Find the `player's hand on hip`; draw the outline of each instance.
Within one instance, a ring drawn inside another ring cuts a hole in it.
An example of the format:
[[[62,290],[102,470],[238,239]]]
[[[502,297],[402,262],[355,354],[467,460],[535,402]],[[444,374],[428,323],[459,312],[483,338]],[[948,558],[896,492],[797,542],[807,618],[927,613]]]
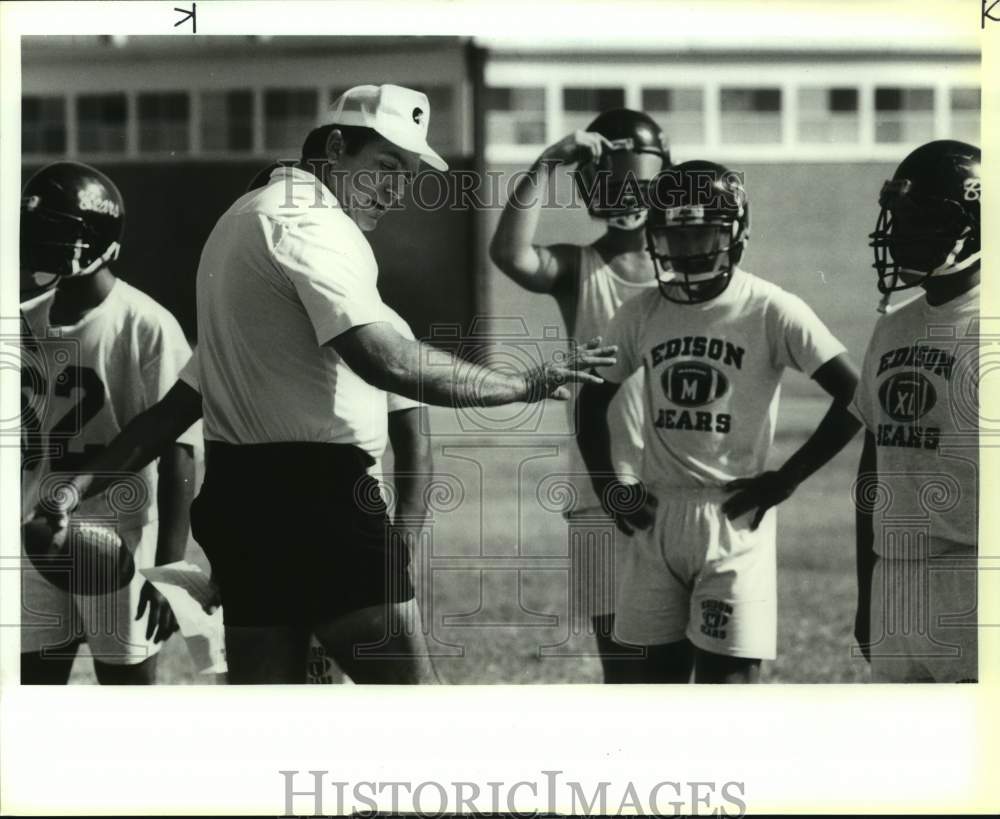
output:
[[[567,385],[572,382],[603,383],[603,379],[594,372],[595,368],[615,365],[616,360],[617,345],[603,346],[599,336],[583,345],[578,345],[569,353],[557,360],[545,363],[531,370],[526,374],[527,388],[526,401],[533,402],[550,398],[558,400],[568,400],[573,394]]]
[[[781,503],[793,494],[795,487],[779,471],[766,471],[752,477],[733,480],[725,486],[726,491],[735,492],[722,504],[722,511],[730,520],[734,520],[752,510],[756,510],[751,522],[751,530],[757,529],[768,509]]]
[[[167,600],[150,582],[146,580],[140,592],[138,609],[135,620],[139,620],[148,608],[149,614],[146,635],[146,640],[151,639],[157,643],[167,640],[179,627],[174,614]]]
[[[610,142],[603,136],[595,132],[577,130],[545,149],[537,162],[551,165],[575,163],[585,163],[598,159],[605,148],[610,146]]]
[[[600,501],[606,513],[613,518],[618,529],[627,535],[632,536],[636,530],[647,530],[654,524],[658,501],[641,482],[629,483],[614,479],[605,486]]]

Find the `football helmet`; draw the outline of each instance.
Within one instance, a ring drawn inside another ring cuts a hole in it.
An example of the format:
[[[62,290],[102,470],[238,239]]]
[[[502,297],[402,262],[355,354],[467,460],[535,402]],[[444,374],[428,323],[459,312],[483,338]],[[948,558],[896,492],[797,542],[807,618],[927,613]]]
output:
[[[604,147],[599,158],[581,162],[574,174],[578,190],[591,216],[608,222],[611,227],[627,230],[641,228],[647,218],[646,193],[650,182],[662,168],[671,164],[666,138],[659,126],[645,113],[628,109],[613,109],[599,115],[585,130],[600,134],[612,144]]]
[[[870,234],[879,291],[884,295],[919,285],[929,278],[952,275],[972,268],[980,259],[981,152],[978,147],[954,140],[938,140],[923,145],[909,154],[898,167],[892,179],[885,182],[879,196],[880,211],[874,232]]]
[[[53,287],[60,277],[91,275],[118,257],[124,224],[124,203],[120,192],[108,177],[94,168],[75,162],[57,162],[42,168],[29,179],[22,192],[20,236],[21,301]]]
[[[692,160],[660,172],[649,188],[649,216],[646,226],[647,249],[653,261],[660,292],[668,300],[683,304],[709,301],[725,291],[742,256],[750,234],[750,205],[742,174],[710,161]]]

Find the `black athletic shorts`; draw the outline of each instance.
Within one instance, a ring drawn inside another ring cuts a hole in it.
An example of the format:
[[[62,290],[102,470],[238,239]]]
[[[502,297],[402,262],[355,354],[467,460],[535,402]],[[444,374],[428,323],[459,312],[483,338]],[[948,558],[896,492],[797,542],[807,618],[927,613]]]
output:
[[[399,538],[389,538],[387,511],[376,482],[365,470],[374,461],[359,448],[347,445],[300,443],[235,445],[207,442],[205,483],[191,507],[192,533],[207,555],[220,588],[225,624],[232,626],[316,625],[361,608],[412,599],[408,549]]]

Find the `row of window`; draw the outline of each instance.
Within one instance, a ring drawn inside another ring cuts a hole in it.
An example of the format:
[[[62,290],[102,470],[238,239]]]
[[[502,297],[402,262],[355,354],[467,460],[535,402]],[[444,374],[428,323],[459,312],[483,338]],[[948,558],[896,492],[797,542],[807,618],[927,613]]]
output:
[[[199,92],[195,95],[184,91],[137,93],[132,101],[126,93],[78,94],[72,100],[60,95],[45,96],[29,95],[22,98],[22,153],[33,155],[62,155],[68,152],[71,136],[70,117],[75,127],[75,151],[80,154],[129,154],[129,121],[136,124],[134,153],[186,155],[194,152],[194,136],[198,138],[201,153],[237,154],[265,152],[272,155],[296,154],[305,136],[317,123],[321,104],[331,104],[344,89],[319,92],[313,88],[296,89],[266,89],[259,96],[249,89]],[[452,86],[436,86],[422,89],[428,96],[433,114],[429,126],[429,140],[444,153],[451,153],[458,143],[453,121]],[[262,117],[260,144],[256,144],[256,116],[259,109]]]
[[[862,114],[858,87],[801,87],[796,90],[795,139],[804,144],[860,143]],[[718,98],[720,143],[734,145],[782,143],[783,90],[779,87],[721,87]],[[539,146],[556,137],[546,134],[546,89],[542,87],[488,88],[487,135],[492,144]],[[876,87],[873,97],[874,142],[879,143],[913,143],[933,139],[935,127],[935,95],[932,87]],[[706,142],[706,94],[702,87],[641,88],[641,107],[664,127],[672,143],[696,145]],[[585,128],[600,111],[625,106],[625,89],[618,87],[561,89],[561,133]],[[980,88],[971,87],[949,88],[950,137],[979,144]]]
[[[335,100],[341,89],[322,93],[313,88],[268,89],[259,94],[251,90],[142,92],[131,98],[125,93],[37,96],[22,98],[22,152],[31,155],[63,155],[69,150],[71,115],[75,126],[75,151],[80,154],[191,154],[196,134],[201,154],[296,153],[304,136],[317,122],[321,100]],[[801,87],[796,89],[794,133],[799,144],[856,144],[862,141],[862,105],[858,87]],[[781,143],[785,101],[781,87],[721,88],[718,96],[720,143],[738,145]],[[495,87],[487,89],[487,140],[494,146],[540,146],[557,136],[547,134],[546,91],[541,87]],[[872,98],[875,143],[917,143],[935,136],[935,93],[932,87],[877,87]],[[663,126],[674,144],[697,145],[706,142],[706,93],[702,87],[642,88],[641,106]],[[626,106],[623,88],[562,88],[561,133],[584,128],[602,110]],[[459,144],[451,85],[425,88],[431,103],[430,143],[446,154],[454,152]],[[973,87],[950,87],[948,94],[951,138],[979,143],[980,89]],[[135,118],[135,137],[129,137],[130,117]],[[257,114],[263,119],[257,136]]]

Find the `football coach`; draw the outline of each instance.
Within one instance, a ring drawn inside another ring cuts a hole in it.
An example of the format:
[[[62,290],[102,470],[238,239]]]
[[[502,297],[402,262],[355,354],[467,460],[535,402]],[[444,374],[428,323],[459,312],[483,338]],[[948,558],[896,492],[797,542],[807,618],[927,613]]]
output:
[[[475,365],[401,336],[384,318],[377,286],[377,265],[366,236],[400,200],[422,161],[440,172],[448,167],[426,142],[430,110],[425,94],[394,85],[363,85],[348,90],[331,106],[322,124],[307,135],[298,164],[275,169],[267,185],[241,196],[217,222],[203,249],[197,275],[197,323],[207,469],[202,489],[192,507],[192,531],[211,562],[223,604],[230,683],[303,683],[309,632],[313,632],[332,655],[350,651],[359,659],[357,682],[414,683],[434,681],[408,571],[409,556],[386,537],[387,512],[368,469],[386,444],[385,391],[439,405],[485,406],[568,398],[567,381],[601,381],[588,370],[614,363],[614,348],[600,347],[597,340],[556,362],[513,374]]]

